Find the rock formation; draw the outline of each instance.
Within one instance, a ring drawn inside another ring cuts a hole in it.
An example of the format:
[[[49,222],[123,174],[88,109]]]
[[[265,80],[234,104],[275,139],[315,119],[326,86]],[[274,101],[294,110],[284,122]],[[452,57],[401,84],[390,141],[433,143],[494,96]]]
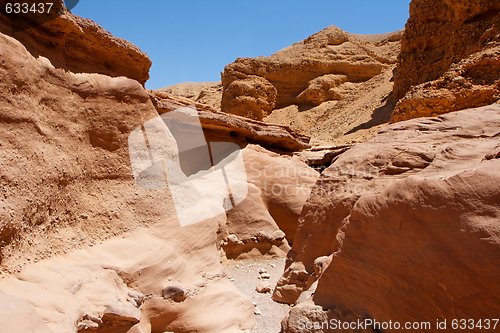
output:
[[[262,148],[263,147],[279,152],[289,153],[307,148],[308,138],[298,135],[285,126],[273,125],[217,111],[206,105],[159,91],[153,91],[150,96],[156,108],[161,115],[179,108],[188,106],[196,108],[207,142],[215,141],[234,142],[242,148],[249,187],[248,197],[235,209],[227,214],[227,224],[221,228],[221,247],[226,257],[233,258],[246,258],[265,254],[285,256],[289,249],[288,244],[294,239],[298,216],[319,174],[304,163],[300,158],[280,155]]]
[[[133,130],[166,110],[165,105],[183,106],[191,105],[181,98],[160,102],[137,81],[147,77],[135,75],[146,68],[135,57],[142,54],[134,47],[105,33],[93,23],[87,21],[90,30],[75,25],[86,21],[65,13],[45,23],[48,29],[77,29],[80,35],[67,34],[80,43],[74,52],[89,52],[126,65],[130,55],[135,66],[125,66],[130,71],[107,71],[99,67],[105,59],[71,62],[62,55],[43,50],[44,29],[36,28],[0,34],[0,74],[2,95],[0,101],[0,182],[1,188],[0,225],[1,274],[0,285],[2,301],[19,306],[0,308],[0,317],[6,331],[19,331],[28,314],[31,318],[25,329],[55,332],[85,331],[108,332],[157,332],[172,331],[237,332],[251,329],[254,323],[254,307],[236,288],[223,271],[220,261],[222,256],[285,255],[296,227],[298,216],[318,175],[298,158],[274,153],[249,143],[255,142],[289,154],[308,146],[307,139],[282,126],[274,126],[216,112],[208,106],[196,103],[210,138],[237,137],[247,161],[250,200],[229,212],[188,227],[180,227],[167,189],[153,190],[137,186],[133,179],[127,139]],[[182,296],[165,293],[176,288],[185,292]],[[60,37],[52,42],[67,46],[68,39]],[[294,193],[274,191],[291,188]],[[204,304],[210,304],[209,312]]]
[[[500,310],[500,203],[499,5],[494,1],[412,0],[406,31],[380,35],[353,35],[332,26],[271,56],[237,60],[225,67],[221,83],[183,84],[152,91],[144,89],[151,61],[136,46],[114,37],[93,22],[70,14],[58,0],[53,15],[40,19],[0,16],[0,319],[2,332],[78,332],[121,333],[184,332],[227,333],[276,330],[278,322],[268,323],[273,314],[289,311],[284,303],[295,304],[281,324],[283,333],[339,331],[323,325],[332,319],[404,322],[496,318]],[[203,149],[209,150],[209,165],[193,174],[171,174],[166,164],[180,160],[180,149],[185,142],[168,131],[167,117],[185,109],[198,123]],[[204,196],[188,191],[182,195],[201,218],[193,224],[183,225],[175,191],[195,179]],[[134,161],[132,133],[140,133],[143,160]],[[233,147],[226,157],[212,154],[217,142]],[[152,140],[164,134],[173,138],[167,148]],[[226,179],[236,169],[244,171],[244,178]],[[158,186],[143,186],[141,179],[158,181]],[[236,203],[234,189],[246,194]],[[371,326],[364,331],[392,331]],[[274,305],[279,306],[277,312],[265,313]],[[147,127],[153,119],[159,127]]]
[[[181,83],[159,89],[156,91],[179,97],[183,97],[191,100],[195,102],[204,104],[209,106],[216,110],[220,110],[221,106],[220,107],[222,96],[222,86],[221,82],[188,82],[184,83]]]
[[[50,19],[43,22],[36,22],[37,14],[30,17],[11,17],[7,15],[0,15],[0,31],[20,41],[35,58],[42,56],[49,59],[52,65],[57,68],[63,68],[75,73],[97,73],[115,77],[124,76],[138,81],[143,85],[148,80],[151,62],[145,53],[132,44],[122,39],[116,38],[92,21],[71,14],[64,6],[62,0],[55,0]],[[29,0],[25,3],[36,1]]]
[[[430,321],[434,323],[436,319],[471,318],[484,318],[495,315],[500,309],[500,291],[497,279],[500,273],[500,247],[498,225],[500,218],[500,174],[498,130],[500,126],[500,106],[494,105],[451,113],[435,118],[421,118],[395,124],[388,127],[372,139],[356,146],[339,156],[333,164],[323,172],[299,218],[300,223],[292,248],[288,256],[287,268],[274,293],[274,300],[292,303],[303,299],[303,304],[293,309],[284,324],[287,332],[298,332],[299,320],[310,320],[325,318],[371,318],[380,321]],[[304,290],[311,298],[299,297]]]
[[[414,0],[410,6],[410,16],[403,36],[394,85],[394,95],[396,99],[401,99],[397,105],[391,118],[393,122],[417,117],[437,115],[458,110],[492,104],[500,98],[500,4],[496,1],[485,0],[473,1],[458,1],[440,0],[436,1]]]
[[[385,106],[387,97],[392,88],[391,78],[399,47],[400,32],[383,35],[358,35],[350,34],[332,26],[321,31],[302,41],[280,51],[269,57],[241,58],[226,66],[222,75],[223,92],[221,105],[222,111],[272,123],[287,125],[298,132],[311,136],[314,143],[320,142],[331,143],[338,137],[349,132],[368,128],[387,121],[392,106]]]
[[[272,125],[246,118],[220,112],[205,104],[194,102],[189,99],[171,95],[161,91],[151,91],[151,98],[156,108],[160,114],[168,112],[181,107],[192,107],[198,110],[198,115],[206,137],[210,141],[219,141],[233,142],[243,147],[250,143],[255,143],[269,149],[286,153],[296,152],[309,147],[309,137],[296,133],[286,126]]]
[[[322,174],[299,218],[299,227],[288,257],[285,271],[274,291],[273,298],[278,301],[297,304],[282,322],[283,332],[335,332],[333,327],[315,326],[332,320],[351,321],[370,319],[380,322],[429,322],[432,326],[438,320],[466,317],[477,319],[492,316],[499,311],[498,285],[495,281],[500,272],[500,247],[498,230],[500,193],[498,174],[500,107],[496,103],[500,95],[499,6],[496,1],[435,1],[413,0],[410,7],[410,17],[403,35],[392,97],[397,104],[390,120],[396,122],[412,118],[443,115],[438,117],[409,120],[384,128],[370,141],[345,149],[313,148],[298,154],[310,165],[332,163]],[[363,332],[381,331],[372,325]]]

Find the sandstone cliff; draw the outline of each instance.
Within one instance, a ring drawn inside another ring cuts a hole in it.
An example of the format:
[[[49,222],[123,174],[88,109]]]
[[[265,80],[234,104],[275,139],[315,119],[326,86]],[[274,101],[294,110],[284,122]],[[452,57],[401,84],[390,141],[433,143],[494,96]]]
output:
[[[394,97],[399,100],[390,121],[398,121],[416,117],[436,115],[468,108],[491,104],[500,99],[500,3],[490,0],[466,1],[456,1],[440,0],[436,1],[414,0],[410,6],[410,16],[401,43],[401,52],[399,56],[394,86]]]

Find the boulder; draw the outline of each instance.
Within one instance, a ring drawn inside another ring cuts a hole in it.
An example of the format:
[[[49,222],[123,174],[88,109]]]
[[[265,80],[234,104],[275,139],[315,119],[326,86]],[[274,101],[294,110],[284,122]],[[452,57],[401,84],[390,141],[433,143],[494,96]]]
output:
[[[250,329],[254,323],[253,307],[229,280],[221,278],[209,280],[201,276],[205,271],[223,273],[216,245],[219,226],[226,216],[220,216],[186,228],[180,227],[167,191],[143,188],[134,181],[128,144],[129,134],[146,121],[158,116],[149,94],[138,81],[123,76],[115,77],[93,73],[72,73],[69,66],[60,68],[50,55],[36,57],[27,49],[31,47],[29,40],[22,42],[0,32],[0,149],[0,248],[2,255],[0,289],[23,301],[20,305],[7,298],[15,307],[0,307],[3,327],[6,331],[70,332],[87,327],[104,332],[148,331],[144,327],[156,332],[189,330],[198,331],[210,326],[216,332]],[[170,279],[177,281],[194,293],[183,302],[169,302],[158,295]],[[101,316],[102,324],[82,315],[82,310]],[[100,71],[95,67],[81,61],[82,71]],[[131,328],[140,316],[142,328]],[[227,320],[212,314],[228,312]],[[120,309],[105,308],[107,304],[120,305]],[[96,49],[107,43],[94,40]],[[33,29],[30,33],[43,33],[43,29]],[[86,36],[77,39],[85,45]],[[129,285],[147,296],[132,291]],[[57,19],[45,23],[50,27]]]

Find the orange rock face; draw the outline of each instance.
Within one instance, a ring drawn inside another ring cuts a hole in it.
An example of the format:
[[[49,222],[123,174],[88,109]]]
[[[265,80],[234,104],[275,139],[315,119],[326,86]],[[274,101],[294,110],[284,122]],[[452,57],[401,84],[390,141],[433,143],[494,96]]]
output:
[[[298,216],[319,174],[297,157],[281,156],[264,148],[280,152],[290,153],[307,147],[308,138],[295,133],[285,126],[273,125],[250,119],[217,111],[206,105],[159,91],[153,91],[150,95],[159,114],[165,114],[181,107],[189,107],[196,108],[205,137],[208,142],[218,141],[233,142],[242,148],[248,185],[248,195],[242,203],[227,213],[227,222],[221,225],[219,236],[221,247],[225,256],[229,258],[246,258],[267,255],[281,257],[285,256],[294,237],[298,222]]]
[[[0,238],[4,246],[16,238],[17,232],[28,233],[28,237],[34,237],[30,232],[51,234],[71,225],[75,226],[74,233],[89,236],[72,240],[54,239],[48,247],[62,251],[78,244],[89,243],[129,229],[132,225],[123,221],[136,221],[135,226],[153,222],[159,214],[164,214],[165,210],[150,209],[156,200],[147,195],[140,200],[136,200],[136,191],[131,175],[127,144],[128,133],[135,127],[157,114],[146,90],[136,81],[122,77],[116,78],[95,74],[74,74],[55,68],[47,58],[42,57],[34,58],[20,42],[2,33],[0,37],[2,62],[0,69],[2,98],[0,111],[1,127],[0,136],[2,144],[0,163],[2,177],[3,207],[1,211],[2,229]],[[102,232],[92,233],[93,228],[101,228],[114,226]],[[149,213],[136,215],[135,209]],[[44,257],[44,251],[35,255]],[[88,221],[92,221],[92,227],[88,227]],[[43,242],[41,238],[31,241]]]
[[[436,115],[468,108],[492,104],[500,98],[500,6],[497,1],[484,0],[480,1],[455,1],[441,0],[437,1],[413,0],[410,6],[410,16],[403,36],[394,85],[394,95],[399,101],[393,113],[391,121],[399,121],[416,117]]]
[[[493,105],[446,114],[437,118],[420,118],[392,125],[367,142],[358,145],[343,154],[327,169],[323,172],[299,218],[300,225],[288,258],[288,267],[273,295],[279,301],[296,302],[302,292],[306,291],[300,300],[305,302],[299,307],[294,308],[285,323],[288,332],[298,332],[299,318],[373,318],[379,321],[429,321],[433,323],[438,319],[469,318],[487,318],[500,311],[500,287],[497,282],[500,271],[500,244],[499,239],[500,203],[500,144],[498,138],[500,123],[500,106]]]
[[[289,244],[293,241],[298,224],[298,218],[303,207],[311,192],[312,187],[320,175],[296,157],[280,156],[255,145],[249,145],[243,151],[245,166],[249,184],[249,193],[246,199],[234,209],[228,212],[226,226],[223,231],[222,248],[227,258],[241,258],[256,257],[262,255],[285,256],[289,249]]]
[[[61,0],[56,0],[52,11],[53,17],[49,20],[37,24],[17,18],[10,19],[5,15],[0,15],[0,32],[10,36],[20,41],[34,57],[42,56],[49,59],[53,66],[66,69],[74,73],[96,73],[103,74],[113,77],[124,76],[138,81],[143,85],[148,79],[151,62],[145,53],[129,42],[113,36],[93,21],[76,16],[67,11]],[[25,2],[34,2],[29,0]]]

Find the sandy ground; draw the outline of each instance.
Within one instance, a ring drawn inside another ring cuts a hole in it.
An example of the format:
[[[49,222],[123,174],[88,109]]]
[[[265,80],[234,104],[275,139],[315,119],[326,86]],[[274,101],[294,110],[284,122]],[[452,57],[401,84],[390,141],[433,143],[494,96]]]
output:
[[[262,294],[255,291],[256,286],[263,282],[269,284],[273,289],[284,270],[285,258],[278,259],[253,259],[233,261],[228,261],[224,264],[226,272],[232,279],[241,292],[247,295],[261,313],[260,315],[256,315],[256,325],[251,333],[279,333],[281,329],[281,320],[288,312],[290,308],[288,305],[275,302],[271,299],[271,293]],[[270,276],[270,279],[260,279],[259,270],[265,269]]]

